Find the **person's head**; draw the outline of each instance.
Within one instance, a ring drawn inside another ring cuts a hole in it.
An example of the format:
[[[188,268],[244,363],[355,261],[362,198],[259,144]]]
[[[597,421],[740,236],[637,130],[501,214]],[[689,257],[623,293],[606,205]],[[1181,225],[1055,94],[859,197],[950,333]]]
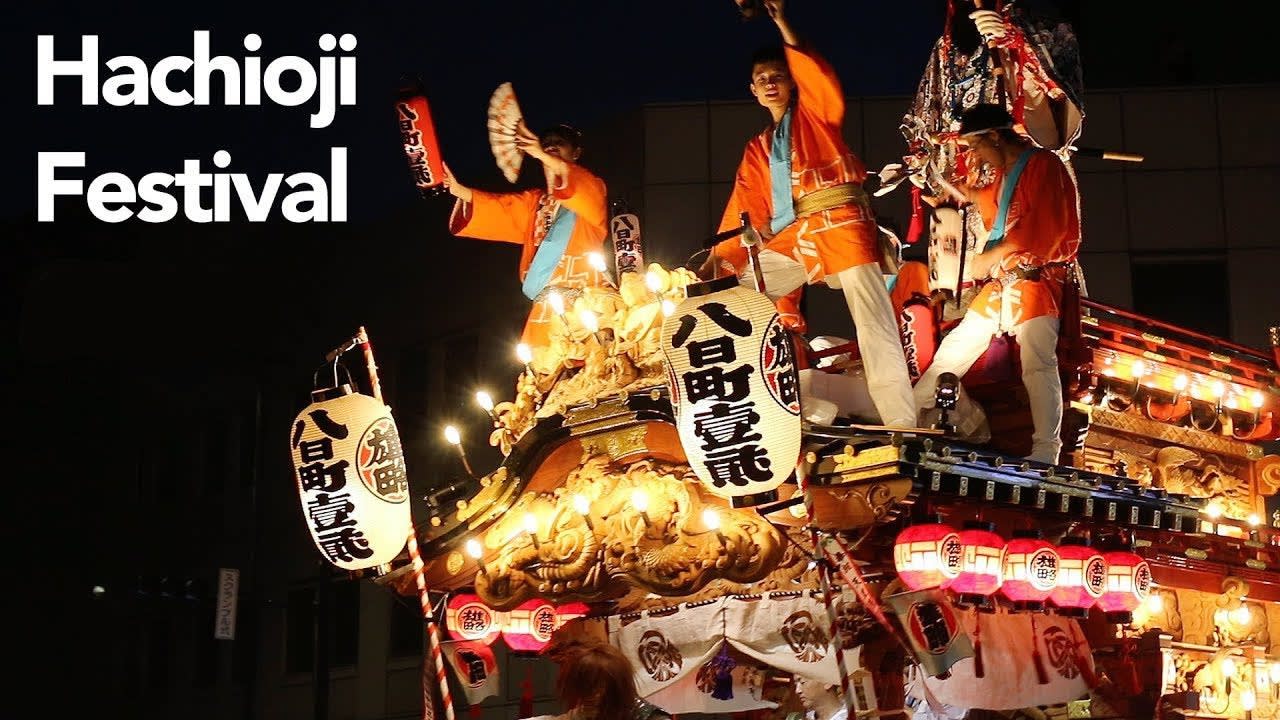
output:
[[[591,644],[584,644],[558,661],[560,666],[557,688],[558,694],[566,710],[580,709],[585,716],[608,720],[630,717],[638,697],[631,665],[621,651],[604,641]]]
[[[1027,141],[1013,129],[1013,118],[1003,106],[991,104],[978,104],[963,113],[961,121],[959,144],[975,154],[985,163],[999,167],[1003,164],[1004,152],[1006,148],[1022,146]]]
[[[543,130],[539,135],[540,140],[543,150],[549,154],[574,163],[581,157],[583,149],[581,132],[567,124],[561,123]]]
[[[837,686],[826,684],[816,679],[804,677],[797,677],[795,681],[796,694],[806,709],[820,711],[827,710],[840,702],[839,690]]]
[[[795,87],[784,53],[780,47],[764,47],[753,54],[751,65],[750,90],[761,106],[771,109],[788,107],[792,99]]]

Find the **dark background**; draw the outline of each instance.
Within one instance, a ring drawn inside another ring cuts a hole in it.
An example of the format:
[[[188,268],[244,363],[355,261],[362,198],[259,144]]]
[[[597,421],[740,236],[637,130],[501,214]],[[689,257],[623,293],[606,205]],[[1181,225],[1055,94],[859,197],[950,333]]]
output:
[[[455,307],[518,308],[517,250],[460,241],[445,234],[446,199],[419,200],[410,184],[390,105],[399,76],[417,73],[426,83],[446,160],[471,185],[500,187],[485,136],[485,110],[493,87],[510,80],[532,125],[564,120],[587,129],[657,101],[746,98],[746,61],[754,47],[777,37],[768,21],[741,24],[730,0],[510,2],[425,2],[414,3],[22,3],[9,8],[3,26],[5,109],[0,221],[6,336],[1,368],[11,403],[11,554],[16,600],[26,608],[18,629],[35,654],[77,655],[90,668],[114,662],[96,654],[82,602],[94,582],[138,591],[167,577],[199,577],[229,562],[224,547],[255,548],[266,525],[282,525],[286,510],[243,503],[265,484],[290,484],[282,428],[305,403],[312,373],[324,352],[361,325],[370,327],[407,444],[426,461],[414,488],[434,485],[457,473],[439,449],[438,428],[469,392],[428,407],[423,367],[459,389],[483,383],[508,392],[513,363],[484,358],[486,346],[444,350],[448,364],[430,363],[464,327]],[[78,56],[80,34],[99,34],[101,60],[130,53],[152,63],[165,55],[190,55],[193,29],[211,30],[213,53],[243,57],[242,37],[252,31],[263,36],[262,62],[287,53],[315,59],[321,33],[357,35],[358,106],[340,107],[330,128],[308,128],[309,107],[81,107],[77,81],[56,80],[56,106],[35,106],[35,36],[54,33],[58,58]],[[212,153],[224,148],[257,187],[268,172],[327,172],[329,146],[349,148],[349,224],[143,224],[104,225],[88,215],[81,199],[59,199],[55,223],[35,223],[35,160],[37,151],[85,151],[84,180],[105,172],[174,172],[190,157],[212,172]],[[1257,16],[1163,3],[1059,3],[1080,37],[1086,88],[1276,81],[1278,74]],[[942,0],[790,2],[793,21],[833,62],[850,96],[911,94],[943,19]],[[495,346],[508,347],[524,318],[496,310],[484,319]],[[482,439],[474,439],[471,450],[487,468]]]

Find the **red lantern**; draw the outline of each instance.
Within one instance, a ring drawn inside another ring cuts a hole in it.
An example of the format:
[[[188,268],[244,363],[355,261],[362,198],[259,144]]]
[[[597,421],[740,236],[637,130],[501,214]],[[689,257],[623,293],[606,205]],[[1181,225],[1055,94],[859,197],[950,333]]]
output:
[[[1044,604],[1056,586],[1060,560],[1057,550],[1042,538],[1039,530],[1017,530],[1005,548],[1002,564],[1003,580],[1001,591],[1020,610],[1040,612],[1044,609]]]
[[[912,590],[930,589],[942,586],[945,582],[955,577],[960,567],[960,545],[958,533],[950,526],[939,522],[909,526],[900,533],[895,540],[894,553],[894,563],[899,577],[906,586]]]
[[[557,607],[555,613],[555,629],[558,629],[570,620],[586,616],[589,611],[589,607],[583,603],[578,602],[576,603],[570,603]]]
[[[1122,624],[1132,623],[1132,611],[1140,605],[1150,593],[1152,578],[1150,567],[1144,559],[1132,552],[1126,550],[1106,553],[1103,557],[1107,565],[1105,589],[1097,601],[1097,607],[1106,613],[1107,622]]]
[[[958,593],[962,604],[977,605],[985,603],[987,597],[995,593],[1002,585],[1002,570],[1001,563],[1005,542],[994,530],[994,523],[979,521],[967,521],[958,536],[961,555],[959,573],[943,586]]]
[[[526,602],[509,612],[502,634],[508,646],[514,651],[524,653],[536,653],[546,646],[557,626],[556,608],[549,602],[539,599],[535,599]]]
[[[1100,553],[1089,547],[1088,538],[1074,536],[1064,537],[1058,548],[1060,559],[1057,584],[1049,598],[1058,609],[1059,614],[1083,618],[1105,590],[1107,580],[1106,561]]]
[[[456,639],[481,642],[487,645],[492,643],[498,636],[502,629],[503,615],[489,607],[475,594],[457,594],[451,598],[446,608],[446,625],[451,635]]]

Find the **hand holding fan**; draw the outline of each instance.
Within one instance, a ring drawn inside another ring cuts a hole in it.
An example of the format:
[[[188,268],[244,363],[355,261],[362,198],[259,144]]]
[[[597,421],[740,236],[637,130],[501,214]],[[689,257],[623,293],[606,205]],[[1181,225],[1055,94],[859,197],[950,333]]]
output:
[[[508,82],[500,85],[491,96],[488,113],[488,128],[490,145],[498,166],[508,181],[514,183],[518,178],[522,162],[523,156],[516,143],[517,127],[523,117],[515,97],[512,85]]]

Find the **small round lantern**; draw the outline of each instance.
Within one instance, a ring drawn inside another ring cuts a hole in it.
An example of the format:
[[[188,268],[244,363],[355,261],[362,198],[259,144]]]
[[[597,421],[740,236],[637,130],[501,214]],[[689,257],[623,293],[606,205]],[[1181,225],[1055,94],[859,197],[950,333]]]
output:
[[[1091,547],[1087,538],[1076,536],[1064,537],[1058,548],[1060,560],[1057,583],[1049,597],[1061,616],[1084,617],[1106,588],[1106,562],[1102,555]]]
[[[486,605],[476,594],[456,594],[450,599],[445,612],[446,625],[451,636],[459,640],[480,642],[487,645],[492,643],[500,635],[502,622],[501,614]]]
[[[979,521],[966,521],[964,528],[958,535],[960,546],[960,568],[955,577],[950,579],[944,587],[958,593],[960,605],[984,605],[988,603],[988,598],[998,590],[1002,583],[1002,570],[1001,563],[1005,542],[994,530],[994,523]]]
[[[1024,611],[1040,612],[1044,610],[1045,603],[1056,586],[1060,559],[1057,551],[1051,544],[1044,540],[1039,530],[1015,530],[1012,539],[1005,548],[1002,564],[1003,580],[1001,591],[1004,596],[1013,602],[1016,609]]]
[[[951,526],[938,522],[909,526],[899,533],[894,544],[894,563],[899,577],[904,584],[913,591],[940,587],[959,573],[960,547],[958,534]]]
[[[512,650],[519,653],[536,653],[546,646],[557,626],[556,607],[545,600],[534,599],[526,602],[509,612],[506,623],[502,630],[503,638]]]
[[[1132,622],[1132,613],[1150,594],[1152,582],[1152,574],[1149,565],[1143,558],[1128,550],[1109,552],[1103,555],[1107,567],[1105,589],[1095,605],[1105,612],[1107,623],[1128,624]]]

